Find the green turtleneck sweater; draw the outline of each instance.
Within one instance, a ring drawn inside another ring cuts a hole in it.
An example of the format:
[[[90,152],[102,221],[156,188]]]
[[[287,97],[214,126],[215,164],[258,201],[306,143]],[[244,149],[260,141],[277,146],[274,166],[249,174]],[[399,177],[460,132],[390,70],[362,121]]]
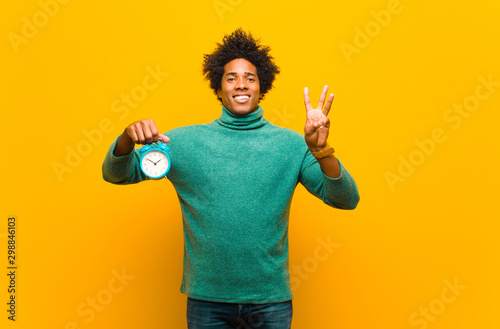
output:
[[[355,181],[342,165],[340,177],[333,179],[323,174],[318,163],[308,150],[302,135],[294,131],[273,125],[263,118],[263,109],[259,106],[257,110],[245,116],[235,116],[223,106],[221,117],[210,123],[176,128],[164,134],[172,140],[168,144],[172,167],[168,177],[176,190],[181,205],[185,243],[181,292],[192,298],[211,301],[239,303],[268,303],[292,300],[288,258],[288,226],[290,206],[295,187],[299,183],[330,206],[343,209],[354,209],[359,201],[359,195]],[[103,164],[103,176],[106,181],[116,184],[130,184],[146,180],[140,169],[138,149],[120,157],[113,156],[116,140],[110,147]]]

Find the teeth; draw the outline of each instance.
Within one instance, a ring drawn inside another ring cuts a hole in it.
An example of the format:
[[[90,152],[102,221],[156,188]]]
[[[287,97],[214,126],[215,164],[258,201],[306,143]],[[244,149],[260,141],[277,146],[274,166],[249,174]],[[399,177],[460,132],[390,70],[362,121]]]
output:
[[[240,99],[249,98],[249,96],[243,95],[241,96],[235,96],[236,99]]]

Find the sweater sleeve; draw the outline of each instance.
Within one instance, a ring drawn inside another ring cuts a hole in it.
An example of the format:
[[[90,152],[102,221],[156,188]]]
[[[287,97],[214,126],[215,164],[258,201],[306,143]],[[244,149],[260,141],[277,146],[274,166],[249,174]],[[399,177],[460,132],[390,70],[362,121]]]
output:
[[[309,151],[307,151],[304,157],[299,179],[299,182],[311,193],[321,199],[325,203],[336,208],[350,210],[355,209],[360,199],[357,186],[353,178],[347,170],[343,166],[340,161],[338,161],[341,168],[341,172],[339,178],[330,178],[323,173],[319,164],[317,161]]]
[[[128,154],[118,157],[114,156],[113,154],[118,138],[117,138],[110,147],[105,157],[102,168],[103,179],[108,182],[121,185],[139,183],[147,178],[142,172],[140,168],[140,156],[138,152],[135,148]]]

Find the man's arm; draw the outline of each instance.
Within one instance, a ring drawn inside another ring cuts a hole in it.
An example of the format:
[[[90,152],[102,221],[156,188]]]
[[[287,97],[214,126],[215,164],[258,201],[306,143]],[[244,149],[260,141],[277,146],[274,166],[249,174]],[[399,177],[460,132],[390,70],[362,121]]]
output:
[[[306,109],[307,117],[304,129],[304,135],[305,141],[309,150],[304,159],[304,164],[301,173],[301,183],[312,193],[320,198],[326,203],[334,207],[344,209],[354,209],[357,205],[359,201],[359,195],[356,183],[352,177],[333,154],[333,149],[327,152],[328,156],[323,156],[317,153],[331,149],[327,142],[329,133],[330,123],[328,116],[333,100],[334,95],[330,94],[323,108],[329,86],[325,86],[322,92],[316,109],[312,108],[310,101],[308,88],[304,88],[304,101]],[[323,174],[319,176],[318,164]]]
[[[325,203],[333,207],[341,209],[355,209],[360,199],[356,182],[339,160],[335,160],[340,167],[340,175],[336,178],[331,178],[322,172],[322,170],[318,162],[310,152],[306,149],[303,160],[299,178],[299,182],[311,193],[322,200]]]

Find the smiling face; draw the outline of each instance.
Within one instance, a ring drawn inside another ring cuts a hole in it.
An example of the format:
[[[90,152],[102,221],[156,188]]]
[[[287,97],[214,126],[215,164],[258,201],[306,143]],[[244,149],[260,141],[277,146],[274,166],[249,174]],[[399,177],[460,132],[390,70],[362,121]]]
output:
[[[255,66],[247,60],[240,58],[231,61],[225,65],[224,72],[221,83],[221,87],[217,92],[217,96],[222,100],[222,104],[232,113],[235,115],[242,116],[254,112],[258,107],[259,102],[263,95],[260,92],[260,83],[257,74],[257,70]]]

